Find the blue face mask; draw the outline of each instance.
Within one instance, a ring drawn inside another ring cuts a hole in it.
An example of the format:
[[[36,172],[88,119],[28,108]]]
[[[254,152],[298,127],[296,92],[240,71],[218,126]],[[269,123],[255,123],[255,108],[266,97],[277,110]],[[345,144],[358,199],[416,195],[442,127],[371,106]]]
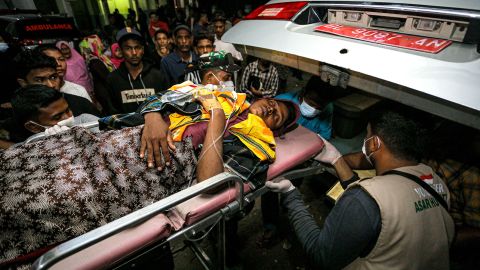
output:
[[[299,107],[300,107],[301,114],[305,117],[310,118],[317,116],[321,111],[311,106],[307,103],[304,101],[302,101],[302,102]]]
[[[4,42],[0,42],[0,52],[4,52],[8,50],[9,46],[8,44]]]

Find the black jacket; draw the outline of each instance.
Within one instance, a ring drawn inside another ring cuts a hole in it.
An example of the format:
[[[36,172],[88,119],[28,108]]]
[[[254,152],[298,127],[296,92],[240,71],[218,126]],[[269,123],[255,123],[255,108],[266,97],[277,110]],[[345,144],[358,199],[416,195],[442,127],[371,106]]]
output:
[[[147,61],[143,61],[143,69],[139,76],[134,79],[130,76],[124,62],[121,64],[120,68],[109,74],[107,80],[109,91],[108,95],[109,95],[114,111],[109,112],[112,114],[119,113],[127,113],[136,111],[137,109],[147,97],[166,90],[170,87],[165,75],[159,69],[155,67]]]
[[[86,98],[75,95],[64,93],[63,94],[63,95],[69,106],[70,110],[71,110],[73,115],[76,116],[86,113],[99,117],[102,115],[101,114],[95,106],[88,100]]]

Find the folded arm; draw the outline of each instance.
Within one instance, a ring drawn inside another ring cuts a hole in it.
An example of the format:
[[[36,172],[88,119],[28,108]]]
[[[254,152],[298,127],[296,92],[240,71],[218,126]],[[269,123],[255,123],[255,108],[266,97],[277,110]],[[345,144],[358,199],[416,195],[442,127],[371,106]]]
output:
[[[206,96],[201,96],[196,100],[199,100],[204,108],[209,111],[211,116],[208,124],[205,138],[202,150],[200,154],[197,166],[197,181],[199,182],[203,181],[224,171],[223,158],[223,133],[226,123],[224,111],[219,103],[213,95]]]

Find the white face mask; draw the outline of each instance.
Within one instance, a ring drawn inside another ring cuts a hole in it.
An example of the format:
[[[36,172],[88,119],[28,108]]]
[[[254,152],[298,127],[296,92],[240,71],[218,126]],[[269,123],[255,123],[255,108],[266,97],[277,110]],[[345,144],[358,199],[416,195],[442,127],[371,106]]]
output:
[[[72,127],[74,124],[74,116],[72,116],[64,120],[57,122],[57,124],[55,124],[59,126]],[[50,128],[52,128],[52,126],[48,126],[42,125],[36,122],[30,120],[29,122],[39,127],[44,131]]]
[[[220,86],[221,84],[222,91],[235,91],[235,89],[233,81],[229,80],[231,81],[220,81]]]
[[[362,148],[362,152],[366,158],[368,162],[372,165],[373,165],[373,162],[371,160],[371,156],[372,156],[374,152],[371,152],[368,156],[366,152],[366,147],[365,143],[369,140],[375,137],[377,140],[378,144],[378,148],[380,147],[381,143],[381,141],[375,136],[371,136],[370,138],[364,139],[364,140]]]
[[[72,114],[72,116],[68,118],[58,122],[57,125],[61,126],[72,127],[74,124],[74,117]]]
[[[8,50],[9,46],[8,44],[4,42],[0,42],[0,52],[4,52]]]
[[[311,106],[307,103],[305,101],[301,101],[303,102],[300,105],[300,109],[301,113],[304,117],[311,118],[317,116],[321,111]]]
[[[233,81],[223,81],[218,78],[214,73],[212,73],[213,77],[219,82],[220,89],[218,90],[223,91],[233,91],[235,90]]]

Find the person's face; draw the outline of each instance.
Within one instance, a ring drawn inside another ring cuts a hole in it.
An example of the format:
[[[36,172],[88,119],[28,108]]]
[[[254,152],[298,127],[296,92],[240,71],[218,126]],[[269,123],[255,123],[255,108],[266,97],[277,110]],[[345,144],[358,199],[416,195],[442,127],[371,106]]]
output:
[[[140,64],[142,60],[144,53],[144,47],[139,41],[130,39],[123,42],[122,47],[122,53],[125,60],[128,63],[135,66]]]
[[[113,51],[115,57],[118,58],[123,58],[123,55],[121,50],[120,47],[117,47],[114,52]]]
[[[69,118],[73,115],[65,99],[63,97],[51,103],[48,107],[38,108],[38,114],[37,119],[34,120],[35,123],[32,123],[33,120],[28,122],[24,125],[26,129],[34,133],[44,132],[45,127],[50,127],[56,125],[59,121],[65,120]]]
[[[66,119],[70,118],[72,115],[72,113],[68,105],[68,104],[64,98],[60,98],[60,99],[52,103],[48,106],[43,108],[39,108],[38,123],[45,126],[54,126],[59,122]]]
[[[217,38],[221,38],[222,34],[223,35],[225,31],[225,23],[221,21],[216,21],[214,24],[214,31],[217,36]]]
[[[162,33],[158,33],[155,38],[155,41],[158,47],[163,48],[168,46],[168,36],[166,34]]]
[[[70,59],[71,57],[71,51],[69,47],[65,44],[61,44],[60,49],[63,55],[66,59]]]
[[[47,86],[56,90],[60,90],[60,79],[58,75],[56,70],[52,68],[37,68],[39,69],[34,69],[30,71],[24,79],[19,79],[17,80],[21,87],[25,87],[29,85],[39,84]]]
[[[209,24],[208,23],[208,16],[206,14],[202,14],[199,20],[200,24],[205,25]]]
[[[57,63],[57,72],[61,79],[63,79],[66,73],[67,69],[66,59],[65,58],[62,53],[56,50],[46,50],[45,49],[44,54],[55,59]]]
[[[278,129],[283,126],[286,121],[288,117],[288,108],[284,102],[278,101],[274,99],[268,99],[260,99],[254,102],[249,108],[249,112],[258,116],[262,118],[266,125],[272,130]]]
[[[192,44],[192,40],[191,35],[188,30],[183,29],[181,29],[177,31],[175,39],[178,49],[182,52],[189,52]]]
[[[213,43],[208,39],[202,39],[198,41],[195,48],[198,55],[202,55],[203,54],[212,52],[214,48]]]
[[[203,81],[202,82],[203,85],[210,84],[216,85],[220,85],[220,81],[227,81],[231,80],[231,74],[222,70],[215,70],[217,71],[212,71],[206,74]]]
[[[154,14],[150,15],[150,20],[153,22],[157,22],[158,20],[158,16]]]

